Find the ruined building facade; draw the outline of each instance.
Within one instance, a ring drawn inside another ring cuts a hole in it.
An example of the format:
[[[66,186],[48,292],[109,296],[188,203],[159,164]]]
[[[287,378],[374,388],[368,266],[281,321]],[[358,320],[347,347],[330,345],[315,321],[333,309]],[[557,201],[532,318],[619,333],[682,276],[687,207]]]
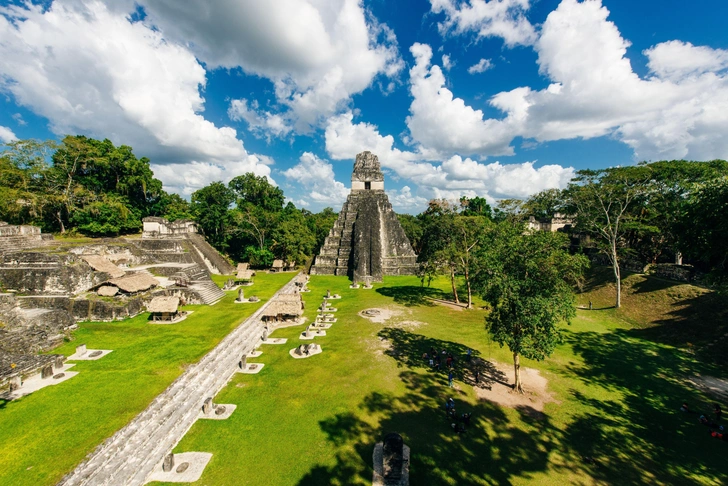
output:
[[[377,156],[368,151],[357,154],[352,177],[351,191],[339,215],[311,269],[311,274],[332,275],[348,275],[354,282],[381,281],[383,275],[414,275],[417,269],[416,256],[406,235],[400,224],[384,190],[384,179]]]

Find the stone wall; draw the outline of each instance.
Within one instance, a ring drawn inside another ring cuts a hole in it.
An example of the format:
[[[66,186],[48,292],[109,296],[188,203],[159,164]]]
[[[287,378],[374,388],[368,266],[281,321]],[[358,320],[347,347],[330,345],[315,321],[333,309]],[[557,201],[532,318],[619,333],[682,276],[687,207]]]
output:
[[[218,274],[229,275],[234,273],[234,269],[230,263],[213,247],[201,236],[197,234],[188,234],[188,240],[196,251],[198,252],[203,259],[204,265],[213,273]]]
[[[76,321],[97,321],[108,322],[133,317],[145,311],[146,302],[151,300],[151,294],[129,298],[124,300],[116,299],[112,302],[100,299],[74,299],[65,297],[32,296],[18,297],[18,301],[23,308],[54,309],[66,311]]]
[[[85,291],[101,283],[109,278],[108,274],[94,271],[88,264],[82,261],[78,261],[74,255],[60,254],[62,255],[37,252],[17,252],[0,255],[0,287],[9,290],[11,289],[21,293],[61,295],[75,294]]]
[[[0,350],[11,353],[26,354],[33,354],[51,349],[61,343],[75,325],[75,321],[67,311],[61,308],[25,308],[15,296],[5,294],[0,309]]]

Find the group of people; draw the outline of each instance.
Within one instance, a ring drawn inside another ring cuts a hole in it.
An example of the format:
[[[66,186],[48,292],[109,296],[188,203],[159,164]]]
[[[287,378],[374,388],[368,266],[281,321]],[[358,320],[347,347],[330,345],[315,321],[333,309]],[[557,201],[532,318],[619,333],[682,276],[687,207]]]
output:
[[[728,440],[728,435],[725,430],[723,425],[720,425],[722,414],[722,410],[719,404],[715,403],[714,406],[713,413],[715,417],[714,421],[710,419],[703,414],[700,415],[698,420],[700,424],[709,427],[711,436],[723,440]],[[686,413],[695,413],[689,408],[688,404],[684,402],[680,408],[680,411]]]
[[[449,420],[454,421],[451,423],[451,427],[457,434],[461,434],[465,432],[466,428],[470,423],[472,413],[462,413],[459,417],[455,409],[455,404],[454,399],[451,397],[446,400],[445,404],[446,414]]]

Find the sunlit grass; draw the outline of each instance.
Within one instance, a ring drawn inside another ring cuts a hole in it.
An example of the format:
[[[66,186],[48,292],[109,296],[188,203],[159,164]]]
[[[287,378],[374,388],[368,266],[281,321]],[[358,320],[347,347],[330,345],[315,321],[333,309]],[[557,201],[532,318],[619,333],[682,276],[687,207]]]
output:
[[[82,322],[72,341],[52,352],[71,355],[78,344],[86,344],[89,349],[113,349],[112,353],[97,361],[81,361],[71,370],[81,372],[69,381],[46,388],[15,401],[0,404],[0,485],[25,485],[54,484],[99,444],[139,413],[191,363],[198,361],[238,324],[257,309],[263,303],[242,306],[233,304],[236,292],[227,292],[226,297],[214,306],[189,305],[183,309],[194,311],[185,321],[172,325],[152,325],[147,322],[147,312],[129,320],[108,323]],[[245,288],[266,300],[294,275],[290,274],[266,274],[258,277],[254,286]]]
[[[201,484],[262,484],[271,485],[366,484],[371,481],[371,456],[374,444],[387,432],[399,431],[412,448],[411,484],[439,485],[514,484],[638,484],[717,484],[727,480],[723,466],[725,444],[708,436],[706,428],[698,424],[695,416],[676,411],[683,399],[707,411],[708,400],[685,385],[681,377],[707,368],[674,347],[649,341],[633,334],[627,322],[612,312],[580,311],[553,357],[542,364],[525,360],[524,365],[541,369],[557,402],[546,405],[545,416],[536,420],[525,409],[515,410],[476,400],[472,387],[460,381],[456,392],[446,387],[445,374],[432,373],[418,357],[432,345],[463,353],[470,346],[480,357],[510,365],[510,353],[489,342],[483,327],[484,310],[459,311],[431,304],[426,297],[445,297],[449,282],[437,280],[432,289],[422,288],[416,278],[391,276],[373,290],[350,290],[346,278],[312,276],[306,314],[311,319],[327,288],[345,297],[336,303],[338,321],[318,342],[325,352],[306,360],[292,360],[287,352],[296,345],[303,326],[275,331],[275,336],[290,338],[286,346],[263,346],[264,354],[257,360],[267,365],[259,375],[236,375],[215,401],[239,405],[228,421],[198,421],[175,450],[213,452],[213,457],[201,480]],[[397,320],[417,321],[397,333],[357,316],[357,312],[368,307],[395,307],[403,312]],[[455,395],[459,411],[474,411],[474,423],[464,436],[454,436],[444,415],[444,399]],[[387,353],[383,335],[396,340],[397,353]]]

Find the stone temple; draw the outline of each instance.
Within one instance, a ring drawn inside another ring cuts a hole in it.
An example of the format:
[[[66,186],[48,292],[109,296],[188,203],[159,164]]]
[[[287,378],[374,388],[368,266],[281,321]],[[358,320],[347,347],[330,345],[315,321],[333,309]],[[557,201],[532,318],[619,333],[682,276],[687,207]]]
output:
[[[354,282],[381,281],[383,275],[414,275],[417,270],[416,256],[384,191],[384,179],[378,157],[366,150],[356,156],[352,178],[351,191],[339,215],[311,269],[311,274],[328,275],[348,275]]]

